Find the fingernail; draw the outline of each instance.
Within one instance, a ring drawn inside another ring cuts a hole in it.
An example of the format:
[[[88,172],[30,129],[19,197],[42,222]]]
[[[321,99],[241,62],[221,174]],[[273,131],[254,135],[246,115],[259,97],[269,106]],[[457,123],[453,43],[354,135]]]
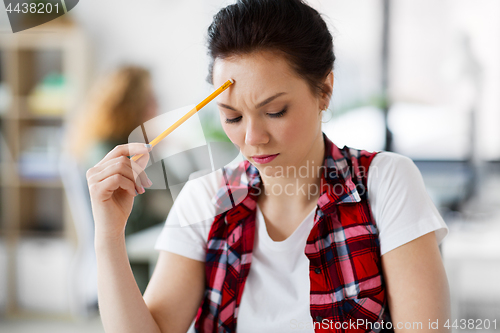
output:
[[[144,186],[143,188],[142,184],[140,190],[141,188],[141,192],[139,193],[143,194],[145,191]]]
[[[153,146],[150,144],[144,144],[144,146],[148,149],[149,149]]]
[[[150,187],[152,184],[152,182],[148,177],[147,182]]]

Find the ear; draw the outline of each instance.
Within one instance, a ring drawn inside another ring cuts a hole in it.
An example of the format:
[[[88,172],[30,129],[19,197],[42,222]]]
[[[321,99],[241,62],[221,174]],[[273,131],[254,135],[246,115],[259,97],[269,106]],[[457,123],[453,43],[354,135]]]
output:
[[[321,95],[321,100],[322,104],[320,105],[328,107],[330,103],[330,101],[333,91],[334,78],[333,71],[330,71],[330,72],[326,77],[323,83],[324,92]]]

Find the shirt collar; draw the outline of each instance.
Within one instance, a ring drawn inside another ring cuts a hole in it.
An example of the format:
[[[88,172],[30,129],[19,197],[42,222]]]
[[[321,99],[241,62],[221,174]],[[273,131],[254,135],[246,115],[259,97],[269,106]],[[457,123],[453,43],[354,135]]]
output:
[[[318,206],[324,213],[328,213],[335,205],[349,203],[361,202],[361,197],[353,180],[351,170],[355,166],[357,170],[356,159],[351,156],[351,149],[345,145],[341,150],[323,133],[325,148],[324,167],[321,173],[321,183],[320,196],[318,200]],[[235,168],[230,168],[226,167],[222,169],[225,185],[220,188],[214,197],[212,201],[216,207],[217,215],[227,211],[226,218],[227,223],[240,220],[255,210],[257,197],[260,192],[261,178],[258,169],[247,160],[246,160]]]

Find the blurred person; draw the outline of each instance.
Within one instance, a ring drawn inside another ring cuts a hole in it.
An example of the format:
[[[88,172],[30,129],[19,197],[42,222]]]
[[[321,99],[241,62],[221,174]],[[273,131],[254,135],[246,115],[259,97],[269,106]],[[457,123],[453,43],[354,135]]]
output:
[[[143,298],[134,282],[128,263],[123,234],[134,202],[152,184],[143,170],[148,162],[150,146],[137,143],[116,146],[108,155],[86,172],[96,226],[96,245],[100,311],[106,332],[244,332],[362,332],[447,331],[443,325],[450,316],[449,287],[438,246],[449,230],[427,194],[419,169],[408,157],[390,152],[373,152],[335,145],[321,130],[322,111],[328,108],[332,94],[334,57],[332,37],[321,15],[301,0],[239,0],[217,12],[208,30],[208,47],[211,58],[208,79],[216,88],[231,78],[236,82],[217,98],[222,128],[247,160],[224,168],[225,174],[186,183],[169,214],[164,228],[155,245],[161,254]],[[248,194],[233,207],[205,221],[189,225],[188,216],[228,201],[225,185],[248,189]],[[145,154],[134,163],[126,156]],[[428,325],[439,321],[439,329]]]
[[[149,71],[142,67],[129,65],[121,67],[103,77],[92,88],[80,118],[75,122],[76,126],[71,132],[72,140],[71,151],[86,170],[97,163],[116,145],[128,143],[128,137],[132,131],[143,123],[157,115],[158,109]],[[138,197],[134,202],[134,208],[127,224],[126,235],[142,230],[161,221],[156,217],[146,215],[150,212],[146,209],[147,200],[146,196]]]
[[[158,107],[151,80],[150,72],[144,68],[132,65],[127,65],[118,68],[100,78],[91,89],[85,104],[68,133],[70,144],[69,152],[74,156],[85,171],[97,163],[116,145],[126,144],[130,133],[143,123],[157,115]],[[154,212],[148,204],[155,193],[150,192],[134,200],[133,209],[128,219],[125,234],[127,236],[164,221],[164,217]],[[135,265],[134,272],[142,291],[146,287],[149,275],[147,266]]]

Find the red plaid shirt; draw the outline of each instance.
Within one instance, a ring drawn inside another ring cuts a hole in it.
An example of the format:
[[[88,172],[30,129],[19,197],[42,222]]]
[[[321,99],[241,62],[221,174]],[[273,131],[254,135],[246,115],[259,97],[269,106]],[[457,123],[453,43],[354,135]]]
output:
[[[368,168],[376,153],[345,147],[341,150],[323,134],[325,145],[325,167],[321,173],[321,189],[312,229],[308,237],[305,252],[309,260],[310,294],[310,310],[315,332],[382,332],[390,320],[380,262],[380,251],[378,233],[367,199],[367,180]],[[223,168],[225,182],[216,195],[216,205],[222,212],[215,217],[208,238],[206,257],[206,288],[203,300],[196,317],[195,328],[197,332],[235,333],[237,317],[246,278],[250,271],[255,230],[256,201],[260,191],[261,180],[257,169],[246,160],[235,168]],[[233,207],[228,210],[223,207]]]

